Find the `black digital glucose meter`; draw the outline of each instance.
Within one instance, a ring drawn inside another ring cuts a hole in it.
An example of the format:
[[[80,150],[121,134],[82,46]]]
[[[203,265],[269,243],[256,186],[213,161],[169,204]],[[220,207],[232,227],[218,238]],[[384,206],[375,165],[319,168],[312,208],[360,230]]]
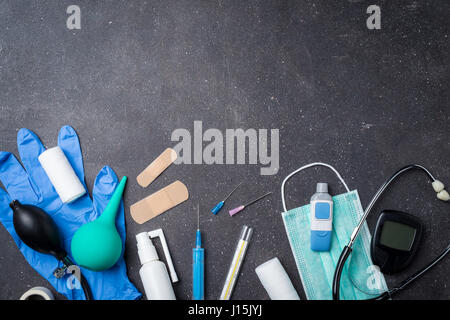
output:
[[[406,268],[411,262],[418,248],[420,239],[422,234],[422,224],[417,218],[409,214],[392,210],[384,210],[380,215],[372,238],[371,249],[372,262],[379,267],[382,273],[386,274],[390,274],[398,272]]]

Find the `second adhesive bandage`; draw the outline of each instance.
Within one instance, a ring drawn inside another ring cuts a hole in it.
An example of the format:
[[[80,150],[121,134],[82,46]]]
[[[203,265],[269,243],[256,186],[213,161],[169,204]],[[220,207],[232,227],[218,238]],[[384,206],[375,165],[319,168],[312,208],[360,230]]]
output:
[[[131,216],[137,223],[142,224],[149,220],[170,209],[187,200],[189,196],[187,187],[181,181],[176,181],[169,185],[147,197],[130,206],[130,210]]]

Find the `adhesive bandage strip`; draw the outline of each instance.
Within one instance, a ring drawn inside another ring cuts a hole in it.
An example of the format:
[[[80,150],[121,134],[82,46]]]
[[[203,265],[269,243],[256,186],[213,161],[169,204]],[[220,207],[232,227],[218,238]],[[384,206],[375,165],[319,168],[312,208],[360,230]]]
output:
[[[176,181],[169,185],[134,204],[130,208],[131,216],[137,223],[141,224],[153,218],[170,209],[187,200],[189,196],[187,187],[181,181]]]
[[[150,184],[168,167],[177,159],[177,154],[172,148],[168,148],[162,153],[146,168],[137,176],[137,180],[138,184],[142,187],[146,187]]]

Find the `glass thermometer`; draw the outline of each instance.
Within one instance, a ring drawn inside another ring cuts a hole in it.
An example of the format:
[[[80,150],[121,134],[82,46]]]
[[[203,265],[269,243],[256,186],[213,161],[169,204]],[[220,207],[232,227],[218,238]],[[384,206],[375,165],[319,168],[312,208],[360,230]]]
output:
[[[235,283],[237,279],[242,262],[245,256],[249,241],[252,235],[253,229],[245,225],[242,228],[237,246],[226,278],[222,292],[219,299],[222,300],[229,300],[231,296]]]

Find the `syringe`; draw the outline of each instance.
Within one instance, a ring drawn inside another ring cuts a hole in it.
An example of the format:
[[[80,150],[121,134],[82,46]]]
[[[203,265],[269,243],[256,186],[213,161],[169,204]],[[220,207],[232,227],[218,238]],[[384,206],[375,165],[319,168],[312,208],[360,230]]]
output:
[[[201,234],[199,226],[199,205],[198,210],[196,238],[195,248],[193,248],[193,300],[204,300],[204,248],[201,247]]]

